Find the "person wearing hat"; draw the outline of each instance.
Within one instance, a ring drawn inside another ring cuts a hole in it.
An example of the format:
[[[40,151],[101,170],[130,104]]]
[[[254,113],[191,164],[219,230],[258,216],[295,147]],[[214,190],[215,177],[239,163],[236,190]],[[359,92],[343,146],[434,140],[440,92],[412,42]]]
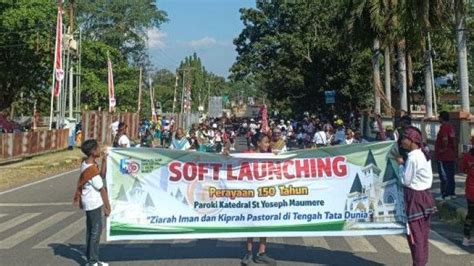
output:
[[[336,119],[335,123],[337,127],[334,137],[334,144],[343,144],[345,143],[346,135],[346,131],[344,126],[344,122],[340,119]]]
[[[430,220],[432,215],[437,212],[435,202],[430,192],[433,180],[430,156],[426,151],[422,139],[421,131],[414,127],[408,127],[405,130],[401,140],[402,146],[408,151],[407,162],[400,156],[396,158],[399,165],[399,176],[404,187],[404,199],[406,215],[408,223],[408,235],[407,239],[412,254],[413,265],[427,265],[429,254],[428,246],[429,247],[428,241],[430,229]]]
[[[386,135],[386,140],[395,140],[394,131],[394,130],[393,126],[389,125],[388,126],[387,125],[385,129]]]

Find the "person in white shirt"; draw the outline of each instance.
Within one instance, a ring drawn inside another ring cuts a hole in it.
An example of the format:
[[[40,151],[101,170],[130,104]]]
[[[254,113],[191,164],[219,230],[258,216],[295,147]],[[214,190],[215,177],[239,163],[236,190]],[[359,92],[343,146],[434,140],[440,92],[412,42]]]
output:
[[[327,141],[327,137],[326,132],[321,129],[323,128],[319,128],[317,132],[315,134],[313,140],[316,146],[317,147],[321,147],[326,146],[328,142]]]
[[[119,147],[126,148],[130,148],[130,140],[126,134],[126,131],[128,127],[124,122],[120,122],[118,126],[118,130],[113,142],[113,147]]]
[[[354,134],[352,130],[351,129],[347,129],[346,132],[346,138],[344,144],[347,144],[345,145],[356,143],[355,139],[354,138]]]
[[[427,265],[429,255],[428,248],[428,241],[430,229],[430,219],[432,214],[436,213],[436,205],[430,191],[432,185],[433,177],[430,157],[423,144],[421,131],[414,127],[408,127],[404,132],[402,139],[402,147],[408,151],[408,157],[405,163],[402,156],[396,157],[399,164],[399,175],[404,188],[405,209],[408,223],[408,229],[409,233],[408,242],[412,255],[413,265]]]
[[[84,141],[81,146],[81,151],[88,157],[81,163],[81,174],[77,183],[73,204],[78,205],[85,211],[86,221],[86,249],[87,265],[102,265],[106,266],[109,264],[99,261],[99,253],[100,237],[102,230],[102,210],[106,217],[110,215],[111,209],[103,179],[106,173],[106,156],[103,157],[101,170],[97,167],[96,159],[100,158],[100,152],[98,142],[93,139]]]

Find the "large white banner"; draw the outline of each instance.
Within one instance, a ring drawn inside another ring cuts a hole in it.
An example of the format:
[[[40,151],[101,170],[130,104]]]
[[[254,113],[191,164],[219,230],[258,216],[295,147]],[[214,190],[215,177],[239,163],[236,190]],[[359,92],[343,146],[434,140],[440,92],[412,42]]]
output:
[[[388,155],[393,146],[393,142],[359,144],[311,150],[304,150],[279,156],[271,154],[240,154],[225,156],[206,153],[155,149],[114,149],[109,153],[107,182],[112,204],[112,212],[107,222],[107,240],[144,239],[210,238],[273,236],[327,236],[395,234],[406,231],[402,189],[397,176],[396,164]]]

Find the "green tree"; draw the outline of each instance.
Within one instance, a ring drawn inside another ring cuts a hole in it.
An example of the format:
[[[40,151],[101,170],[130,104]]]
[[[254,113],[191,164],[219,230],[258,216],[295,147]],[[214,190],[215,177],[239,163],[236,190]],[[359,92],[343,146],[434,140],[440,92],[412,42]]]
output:
[[[33,102],[38,99],[38,110],[47,109],[48,100],[52,75],[52,61],[54,42],[54,28],[57,12],[56,6],[48,0],[21,0],[17,1],[1,1],[0,6],[0,111],[16,105],[24,114],[31,114]],[[22,94],[23,100],[19,102]]]
[[[147,31],[152,28],[159,28],[161,24],[167,20],[167,14],[156,6],[155,1],[116,1],[101,0],[97,1],[77,1],[77,18],[80,25],[86,38],[92,40],[100,40],[119,50],[129,62],[136,65],[147,63],[146,45],[147,37]]]
[[[282,102],[287,102],[294,112],[325,110],[332,108],[324,103],[324,90],[337,90],[336,110],[344,110],[368,107],[371,103],[371,93],[369,81],[365,78],[370,69],[370,50],[346,38],[344,32],[346,31],[344,3],[336,1],[306,1],[295,4],[283,2],[269,2],[263,1],[257,3],[256,8],[241,9],[241,19],[244,25],[244,29],[234,41],[238,55],[237,59],[231,69],[231,79],[236,81],[251,78],[257,81],[259,89],[263,91],[273,103]]]

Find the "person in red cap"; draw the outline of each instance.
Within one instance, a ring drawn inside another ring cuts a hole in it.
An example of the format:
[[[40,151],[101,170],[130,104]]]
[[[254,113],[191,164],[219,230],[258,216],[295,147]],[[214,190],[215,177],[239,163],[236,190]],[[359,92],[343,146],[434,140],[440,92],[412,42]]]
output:
[[[408,156],[405,163],[401,156],[396,159],[399,164],[399,173],[404,189],[405,208],[408,224],[408,243],[412,254],[413,265],[426,265],[428,261],[429,247],[428,241],[430,229],[430,221],[431,215],[437,212],[435,202],[430,192],[433,179],[430,157],[424,146],[420,130],[414,127],[409,127],[404,130],[401,143],[404,149],[408,150]]]
[[[464,153],[461,163],[460,167],[463,172],[467,174],[467,177],[465,183],[465,195],[467,200],[468,212],[465,219],[464,228],[464,233],[463,246],[474,246],[474,241],[471,237],[471,233],[474,220],[474,135],[471,138],[471,144],[473,147],[466,153]]]

